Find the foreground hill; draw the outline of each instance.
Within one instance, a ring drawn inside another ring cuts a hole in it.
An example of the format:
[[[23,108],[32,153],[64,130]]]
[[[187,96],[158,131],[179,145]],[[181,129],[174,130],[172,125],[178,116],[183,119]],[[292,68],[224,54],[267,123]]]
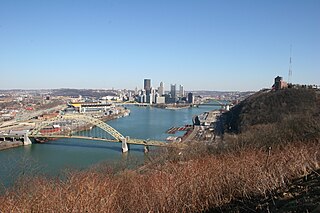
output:
[[[211,209],[210,212],[300,212],[309,212],[316,213],[320,212],[320,170],[311,172],[309,175],[299,178],[295,179],[289,184],[286,187],[277,189],[270,193],[266,196],[260,196],[242,199],[240,200],[235,200],[227,204],[214,209]]]
[[[320,114],[320,96],[316,90],[308,89],[287,89],[276,91],[258,92],[237,105],[226,114],[226,125],[228,130],[238,133],[247,129],[252,126],[259,124],[268,124],[280,122],[290,117],[297,117],[314,116],[319,118]]]
[[[319,141],[320,135],[320,95],[319,91],[308,89],[285,89],[285,90],[262,92],[258,92],[237,105],[223,116],[226,132],[238,134],[237,135],[235,144],[242,147],[264,147],[285,146],[290,143],[297,142],[302,142]]]

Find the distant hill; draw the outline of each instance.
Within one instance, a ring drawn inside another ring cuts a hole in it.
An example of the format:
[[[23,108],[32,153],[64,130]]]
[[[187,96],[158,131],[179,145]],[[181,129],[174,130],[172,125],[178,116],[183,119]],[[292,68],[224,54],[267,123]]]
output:
[[[99,97],[108,96],[112,96],[116,95],[116,92],[112,91],[103,90],[99,91],[101,90],[82,89],[56,89],[52,91],[52,95],[57,96],[69,96],[76,97],[80,95],[84,97]]]
[[[306,116],[319,117],[320,113],[320,94],[316,90],[310,89],[303,89],[287,89],[276,91],[262,91],[258,92],[241,102],[224,115],[226,131],[237,133],[242,132],[255,125],[276,123],[291,117],[299,117],[301,118]]]

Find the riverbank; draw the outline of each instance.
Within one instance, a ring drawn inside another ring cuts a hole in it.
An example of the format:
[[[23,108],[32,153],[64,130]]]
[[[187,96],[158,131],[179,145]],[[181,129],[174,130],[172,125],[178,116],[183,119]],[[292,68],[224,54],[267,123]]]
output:
[[[0,141],[0,151],[7,149],[18,147],[23,146],[23,142],[17,141],[13,142],[9,141]]]
[[[188,104],[155,104],[151,105],[152,107],[171,110],[176,110],[189,108],[193,107],[192,105]]]

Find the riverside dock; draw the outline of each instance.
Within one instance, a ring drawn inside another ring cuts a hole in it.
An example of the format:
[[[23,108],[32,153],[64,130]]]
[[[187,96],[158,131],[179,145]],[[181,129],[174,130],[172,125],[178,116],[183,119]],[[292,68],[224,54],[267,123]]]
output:
[[[191,129],[192,127],[192,125],[184,125],[186,126],[178,127],[172,127],[165,132],[168,134],[174,134],[179,131],[187,131]]]

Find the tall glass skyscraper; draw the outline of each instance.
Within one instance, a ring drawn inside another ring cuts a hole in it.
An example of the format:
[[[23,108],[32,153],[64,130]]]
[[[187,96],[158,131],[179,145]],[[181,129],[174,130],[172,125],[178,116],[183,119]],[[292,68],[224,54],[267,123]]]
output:
[[[183,85],[180,85],[179,91],[179,95],[180,97],[184,97],[184,89]]]
[[[144,79],[144,90],[145,90],[147,95],[149,95],[151,90],[151,79]]]
[[[171,91],[170,89],[171,98],[174,98],[175,100],[176,96],[176,84],[171,84]]]

